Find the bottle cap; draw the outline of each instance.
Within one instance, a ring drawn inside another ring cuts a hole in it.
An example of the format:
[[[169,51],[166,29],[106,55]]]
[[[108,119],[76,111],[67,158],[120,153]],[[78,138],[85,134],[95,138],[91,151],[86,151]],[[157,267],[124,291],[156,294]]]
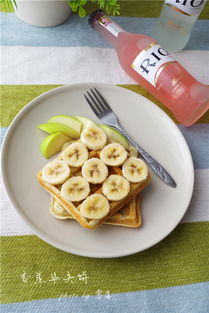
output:
[[[97,19],[101,16],[105,14],[103,10],[97,10],[93,12],[89,17],[88,22],[91,27],[94,28],[95,23]]]

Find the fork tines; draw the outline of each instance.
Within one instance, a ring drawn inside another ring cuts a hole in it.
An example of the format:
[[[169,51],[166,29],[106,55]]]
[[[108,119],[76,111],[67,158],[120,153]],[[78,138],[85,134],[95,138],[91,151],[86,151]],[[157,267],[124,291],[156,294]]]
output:
[[[101,94],[96,88],[91,88],[90,91],[87,91],[87,96],[85,93],[84,95],[86,100],[92,109],[93,111],[97,116],[104,112],[112,111],[109,105],[102,95]]]

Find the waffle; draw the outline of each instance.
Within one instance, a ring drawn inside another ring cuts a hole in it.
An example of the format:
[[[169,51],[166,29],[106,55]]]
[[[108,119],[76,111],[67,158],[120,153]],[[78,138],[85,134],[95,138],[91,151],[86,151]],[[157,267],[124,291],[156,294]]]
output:
[[[137,228],[141,226],[141,221],[140,202],[140,198],[139,193],[135,198],[130,201],[122,208],[116,213],[103,223],[105,224],[109,224],[117,226],[123,226],[128,227]],[[72,215],[69,213],[63,208],[64,212],[60,213],[56,212],[54,204],[55,204],[55,200],[52,196],[50,207],[50,211],[53,216],[59,219],[74,219]]]
[[[65,210],[69,213],[84,227],[90,229],[95,229],[99,226],[103,224],[105,221],[111,217],[123,207],[131,200],[136,197],[136,195],[148,185],[151,179],[150,173],[146,180],[141,183],[130,183],[130,192],[126,197],[119,201],[109,201],[110,206],[110,210],[108,214],[104,217],[100,219],[89,219],[85,217],[80,214],[80,207],[81,203],[73,203],[64,199],[61,195],[60,189],[62,185],[57,186],[49,184],[43,180],[42,175],[42,170],[37,175],[37,179],[43,188],[63,206]],[[109,167],[109,175],[114,174],[122,176],[122,171],[120,167]],[[102,186],[96,185],[91,185],[91,194],[98,193],[102,194]],[[100,157],[100,151],[90,151],[89,158],[96,157]],[[72,176],[81,176],[80,169],[75,169],[71,172]],[[62,160],[62,152],[56,159]]]
[[[141,213],[140,208],[141,208],[140,203],[140,198],[139,193],[137,196],[130,201],[123,207],[117,212],[113,215],[107,220],[106,219],[105,224],[109,224],[118,226],[122,226],[136,228],[140,227],[142,223],[141,217]]]

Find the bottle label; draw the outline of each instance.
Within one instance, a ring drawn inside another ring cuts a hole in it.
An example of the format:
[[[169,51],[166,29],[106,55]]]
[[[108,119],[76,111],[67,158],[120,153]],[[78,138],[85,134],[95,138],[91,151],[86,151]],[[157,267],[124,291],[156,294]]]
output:
[[[154,42],[146,48],[140,52],[133,62],[131,66],[131,67],[145,79],[154,86],[156,87],[157,80],[162,70],[170,63],[176,62],[171,55],[156,42]]]
[[[165,4],[176,10],[181,13],[189,16],[196,15],[197,15],[200,13],[204,6],[206,2],[206,0],[165,0]]]
[[[118,35],[119,33],[124,31],[119,25],[115,23],[110,19],[106,16],[105,15],[101,16],[98,20],[98,23],[108,30],[108,31],[116,37],[118,37]]]

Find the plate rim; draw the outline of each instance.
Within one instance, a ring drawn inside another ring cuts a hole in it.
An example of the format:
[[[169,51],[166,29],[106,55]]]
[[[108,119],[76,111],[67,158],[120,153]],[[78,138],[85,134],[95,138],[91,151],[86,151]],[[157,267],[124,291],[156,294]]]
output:
[[[29,227],[34,231],[35,235],[52,246],[59,249],[72,254],[84,257],[95,258],[113,258],[122,257],[142,252],[154,246],[160,242],[164,239],[175,229],[182,219],[188,209],[193,194],[194,184],[194,166],[190,150],[186,141],[183,135],[173,120],[163,110],[150,100],[134,91],[121,86],[101,83],[86,82],[88,83],[82,83],[59,86],[42,93],[33,99],[22,108],[12,121],[8,128],[6,133],[3,139],[1,153],[1,165],[2,179],[5,190],[9,201],[13,208]],[[14,196],[11,191],[10,191],[6,173],[6,167],[4,166],[6,163],[6,157],[7,145],[14,129],[23,116],[29,111],[41,100],[48,97],[48,95],[52,96],[60,92],[64,89],[70,90],[76,88],[89,88],[90,84],[92,87],[92,85],[100,87],[125,89],[128,93],[132,93],[138,96],[143,98],[161,114],[169,122],[173,124],[173,126],[184,143],[184,147],[186,148],[190,163],[191,175],[190,186],[189,190],[190,194],[188,198],[187,204],[177,223],[176,222],[170,227],[168,232],[152,243],[145,248],[141,249],[134,249],[130,251],[118,252],[114,254],[110,255],[110,253],[104,254],[95,254],[95,252],[88,252],[78,249],[70,248],[61,242],[52,238],[37,226],[32,223],[29,218],[27,218],[16,201]]]

